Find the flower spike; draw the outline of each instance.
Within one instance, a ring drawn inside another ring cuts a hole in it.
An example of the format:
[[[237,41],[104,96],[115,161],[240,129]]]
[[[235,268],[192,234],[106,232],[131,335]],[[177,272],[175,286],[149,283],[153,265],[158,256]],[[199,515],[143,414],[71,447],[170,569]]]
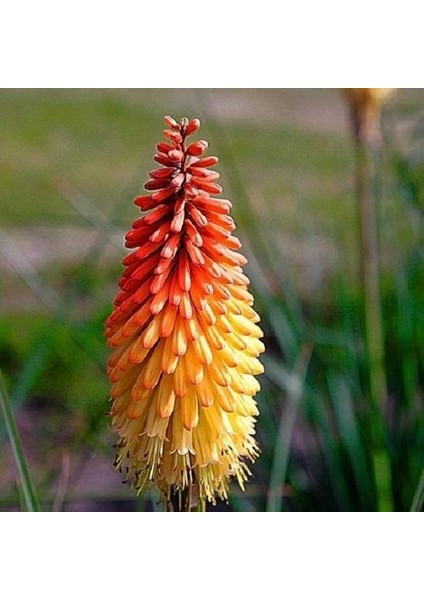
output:
[[[136,491],[140,492],[153,482],[168,504],[175,507],[175,497],[188,511],[194,504],[204,508],[206,501],[215,503],[217,498],[227,499],[230,480],[234,476],[242,488],[250,473],[246,461],[254,461],[258,454],[254,425],[258,411],[254,396],[260,388],[255,376],[264,371],[257,357],[264,350],[258,316],[252,307],[253,299],[247,288],[249,281],[241,269],[247,260],[238,251],[241,245],[233,233],[236,225],[229,215],[231,202],[216,198],[223,190],[217,182],[219,174],[211,168],[219,162],[216,156],[204,156],[209,144],[204,139],[188,143],[186,138],[200,129],[200,120],[183,118],[180,123],[166,115],[165,141],[157,143],[154,159],[160,166],[151,171],[145,187],[149,194],[136,197],[134,203],[148,213],[135,220],[126,237],[126,247],[132,250],[123,261],[125,269],[119,283],[120,290],[115,300],[114,309],[106,323],[107,344],[115,349],[108,362],[108,375],[111,382],[111,425],[120,437],[115,465],[126,472]]]

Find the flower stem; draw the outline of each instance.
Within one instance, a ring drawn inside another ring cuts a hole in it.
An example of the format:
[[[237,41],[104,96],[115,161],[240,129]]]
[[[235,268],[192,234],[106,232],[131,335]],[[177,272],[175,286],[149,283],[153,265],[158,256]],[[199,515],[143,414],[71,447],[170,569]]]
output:
[[[360,250],[360,264],[363,304],[366,348],[371,412],[372,459],[377,490],[378,506],[380,511],[393,511],[391,492],[391,470],[383,417],[385,405],[387,401],[387,385],[385,367],[384,340],[380,283],[380,268],[375,185],[378,173],[378,156],[381,149],[381,137],[379,127],[379,112],[373,107],[369,107],[369,113],[366,105],[352,103],[352,122],[355,145],[356,173],[356,194],[359,222]]]
[[[33,486],[17,428],[6,386],[2,373],[0,368],[0,405],[3,412],[7,431],[21,482],[24,503],[28,512],[40,512],[40,507],[39,502],[35,490]]]
[[[164,507],[166,512],[190,512],[194,511],[201,512],[206,512],[206,505],[204,500],[198,497],[197,491],[193,482],[192,481],[185,490],[174,490],[168,498],[164,499]]]

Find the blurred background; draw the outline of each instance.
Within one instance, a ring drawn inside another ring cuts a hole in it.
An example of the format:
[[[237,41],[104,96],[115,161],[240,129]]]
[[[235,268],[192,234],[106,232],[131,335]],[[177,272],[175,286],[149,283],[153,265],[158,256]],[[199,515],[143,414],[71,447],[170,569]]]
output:
[[[139,213],[132,203],[153,167],[154,145],[162,138],[163,114],[201,118],[201,137],[209,141],[211,153],[219,156],[223,196],[231,200],[239,236],[249,260],[246,271],[251,281],[266,340],[265,373],[260,379],[258,438],[262,451],[245,494],[234,486],[229,504],[220,504],[213,510],[376,511],[382,493],[393,510],[410,510],[424,463],[423,363],[424,337],[423,209],[424,205],[424,90],[399,89],[384,107],[382,147],[377,185],[385,357],[388,393],[380,422],[384,430],[383,462],[389,465],[389,477],[380,490],[373,445],[373,411],[369,397],[359,269],[358,213],[354,190],[354,152],[346,103],[340,92],[332,89],[100,90],[4,90],[0,90],[0,366],[5,376],[31,472],[44,510],[161,510],[154,492],[137,499],[112,468],[114,436],[108,427],[108,383],[104,372],[108,353],[103,336],[103,322],[111,310],[124,255],[123,236]],[[3,421],[0,416],[0,510],[20,510],[20,495],[17,474]]]

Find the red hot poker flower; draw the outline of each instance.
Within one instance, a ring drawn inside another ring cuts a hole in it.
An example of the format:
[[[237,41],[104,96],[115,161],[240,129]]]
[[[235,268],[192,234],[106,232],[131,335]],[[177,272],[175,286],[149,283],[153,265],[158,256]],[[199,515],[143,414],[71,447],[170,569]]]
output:
[[[242,488],[250,473],[245,460],[254,460],[257,455],[254,426],[257,407],[253,397],[260,388],[255,376],[263,372],[263,367],[257,358],[263,350],[258,316],[252,307],[253,299],[247,288],[249,281],[241,269],[247,260],[238,252],[241,244],[232,233],[236,226],[229,214],[231,204],[228,200],[213,198],[221,193],[221,186],[215,182],[220,175],[212,169],[219,161],[216,156],[204,156],[209,144],[203,140],[187,143],[187,137],[197,132],[200,126],[198,119],[176,121],[165,116],[167,141],[158,143],[154,159],[161,166],[149,173],[150,178],[144,187],[151,193],[135,198],[135,204],[148,213],[135,220],[126,237],[126,246],[133,250],[123,261],[125,268],[113,311],[107,322],[107,343],[116,349],[108,361],[108,375],[112,384],[112,427],[120,436],[116,465],[127,472],[138,493],[152,481],[168,501],[176,496],[196,498],[203,507],[206,501],[215,502],[216,497],[227,499],[230,478],[235,477]]]

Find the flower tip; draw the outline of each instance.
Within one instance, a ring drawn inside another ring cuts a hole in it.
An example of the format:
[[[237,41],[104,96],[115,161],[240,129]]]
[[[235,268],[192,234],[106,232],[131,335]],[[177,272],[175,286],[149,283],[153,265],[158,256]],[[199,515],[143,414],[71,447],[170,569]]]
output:
[[[170,116],[168,115],[167,114],[164,118],[164,121],[167,127],[169,127],[175,131],[179,131],[180,127],[176,120]]]
[[[166,137],[167,137],[173,141],[181,141],[176,138],[182,133],[185,136],[189,136],[195,134],[199,129],[201,124],[199,118],[190,119],[190,120],[186,117],[182,118],[179,123],[172,117],[168,115],[164,116],[164,121],[167,127],[173,131],[165,133]]]
[[[196,119],[191,119],[188,123],[186,127],[186,135],[191,135],[195,133],[199,130],[201,124],[199,119],[195,118]]]

